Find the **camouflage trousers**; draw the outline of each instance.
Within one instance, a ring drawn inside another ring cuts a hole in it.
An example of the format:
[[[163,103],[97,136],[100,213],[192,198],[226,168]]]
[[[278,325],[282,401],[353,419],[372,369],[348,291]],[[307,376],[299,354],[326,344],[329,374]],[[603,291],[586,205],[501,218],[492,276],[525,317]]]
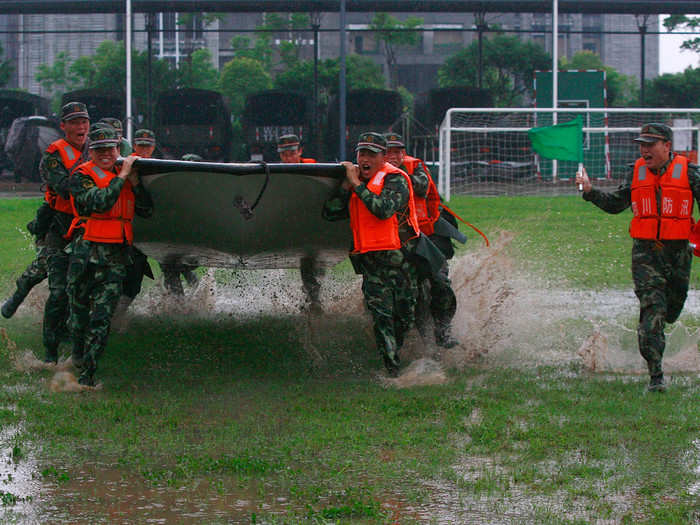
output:
[[[305,296],[306,302],[313,304],[320,302],[320,297],[321,283],[320,279],[325,274],[324,270],[320,266],[317,259],[314,257],[303,257],[300,261],[300,273],[302,281],[302,285]]]
[[[68,313],[68,296],[66,291],[69,256],[63,250],[66,243],[51,231],[48,236],[54,238],[46,245],[46,253],[49,294],[45,305],[43,323],[43,341],[48,355],[55,356],[61,339],[61,328],[65,323]]]
[[[94,379],[98,360],[106,346],[113,314],[120,297],[127,270],[125,264],[111,264],[107,265],[90,263],[86,257],[71,257],[68,273],[68,292],[70,300],[70,308],[69,327],[73,344],[73,360],[83,376]]]
[[[133,300],[140,292],[147,265],[148,265],[147,256],[138,250],[134,249],[132,253],[133,262],[127,266],[126,270],[127,274],[123,287],[123,294]]]
[[[418,293],[415,316],[417,328],[421,334],[425,335],[431,316],[434,322],[436,333],[449,327],[456,312],[457,304],[456,296],[452,288],[449,276],[449,267],[447,261],[436,275],[419,273],[418,282]]]
[[[415,267],[406,260],[399,266],[380,265],[363,271],[363,278],[362,289],[366,305],[373,319],[373,327],[377,346],[385,360],[396,366],[400,363],[398,353],[402,346],[406,332],[411,328],[414,320],[414,311],[417,293],[417,281]]]
[[[17,290],[26,296],[32,288],[47,278],[48,273],[47,254],[46,245],[37,243],[36,251],[36,255],[33,261],[27,267],[21,275],[16,281]]]
[[[647,363],[650,376],[662,375],[662,360],[665,347],[665,337],[664,332],[665,324],[675,322],[679,317],[687,297],[692,259],[692,254],[686,241],[665,241],[663,246],[656,246],[654,241],[645,241],[635,240],[632,252],[632,270],[635,292],[640,302],[640,310],[638,330],[639,351]]]

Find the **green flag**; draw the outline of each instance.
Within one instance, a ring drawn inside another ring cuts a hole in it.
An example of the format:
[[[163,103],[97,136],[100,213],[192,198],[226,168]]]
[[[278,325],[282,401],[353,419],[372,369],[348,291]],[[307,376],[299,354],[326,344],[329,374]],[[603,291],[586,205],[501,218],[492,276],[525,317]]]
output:
[[[568,161],[583,162],[583,147],[582,149],[583,134],[582,129],[583,125],[581,115],[568,122],[551,126],[531,128],[528,133],[534,151],[545,158]]]

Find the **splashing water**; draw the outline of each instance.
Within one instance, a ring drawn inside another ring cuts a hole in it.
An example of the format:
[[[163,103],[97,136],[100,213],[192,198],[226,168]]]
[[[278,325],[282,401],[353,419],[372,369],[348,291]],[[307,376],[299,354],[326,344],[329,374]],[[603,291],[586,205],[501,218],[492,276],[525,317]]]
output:
[[[461,344],[451,349],[437,349],[432,341],[424,340],[413,330],[408,336],[402,352],[403,363],[424,358],[438,358],[444,367],[462,369],[478,360],[483,366],[535,366],[543,364],[559,365],[578,362],[593,371],[635,373],[645,373],[646,367],[637,350],[636,333],[637,300],[632,290],[582,291],[552,287],[550,283],[522,272],[507,251],[515,236],[512,232],[501,232],[493,244],[450,260],[450,275],[459,305],[453,323],[453,334]],[[311,361],[318,364],[325,360],[329,341],[338,337],[339,319],[355,318],[366,328],[366,343],[374,347],[371,320],[364,309],[360,276],[327,272],[321,284],[321,299],[326,316],[312,316],[303,314],[304,295],[298,270],[240,270],[208,269],[195,287],[186,287],[184,296],[172,296],[158,283],[138,296],[127,312],[126,318],[163,316],[176,320],[235,318],[245,320],[265,315],[301,318],[297,334]],[[691,289],[682,318],[668,332],[665,365],[668,371],[700,371],[699,331],[688,328],[683,321],[689,315],[700,315],[700,294]],[[32,293],[23,307],[40,315],[42,308],[43,283]],[[43,367],[32,361],[23,365],[30,368]]]

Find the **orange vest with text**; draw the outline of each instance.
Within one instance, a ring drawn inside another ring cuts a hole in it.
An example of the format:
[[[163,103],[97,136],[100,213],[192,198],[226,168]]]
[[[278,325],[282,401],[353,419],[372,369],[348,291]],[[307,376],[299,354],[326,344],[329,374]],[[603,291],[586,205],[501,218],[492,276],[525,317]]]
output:
[[[67,171],[71,174],[72,169],[81,158],[81,151],[75,148],[64,139],[59,139],[49,145],[46,152],[51,153],[58,151],[62,162]],[[45,199],[52,209],[65,213],[73,215],[74,214],[72,205],[69,199],[64,199],[51,188],[49,186],[45,192]]]
[[[351,226],[353,234],[354,248],[353,253],[364,253],[373,251],[394,250],[401,248],[401,241],[399,235],[399,224],[396,212],[387,219],[380,219],[371,212],[354,191],[350,196],[349,209]],[[420,234],[416,212],[412,185],[407,173],[386,162],[382,169],[375,174],[367,183],[367,188],[372,192],[379,195],[383,189],[386,176],[395,173],[399,173],[406,179],[409,189],[409,216],[408,220],[416,236]]]
[[[413,174],[418,164],[421,164],[428,178],[429,183],[427,192],[425,197],[415,196],[416,211],[421,232],[427,235],[432,235],[434,232],[434,225],[439,217],[440,209],[440,197],[429,170],[423,161],[420,159],[405,155],[403,161],[403,165],[409,175]]]
[[[83,239],[101,243],[118,244],[126,241],[130,246],[133,242],[133,233],[132,222],[135,211],[135,198],[130,181],[125,181],[117,201],[110,210],[100,213],[94,213],[87,217],[75,217],[74,224],[81,220],[85,219]],[[80,171],[90,176],[99,188],[106,188],[110,182],[118,175],[111,171],[104,171],[92,162],[88,162],[80,166]],[[72,230],[75,225],[71,225]]]
[[[631,188],[631,205],[634,216],[629,229],[631,237],[636,239],[661,240],[683,240],[688,238],[692,228],[693,195],[688,180],[688,158],[676,154],[661,178],[656,176],[646,166],[643,158],[636,160]],[[656,200],[660,197],[660,203]]]

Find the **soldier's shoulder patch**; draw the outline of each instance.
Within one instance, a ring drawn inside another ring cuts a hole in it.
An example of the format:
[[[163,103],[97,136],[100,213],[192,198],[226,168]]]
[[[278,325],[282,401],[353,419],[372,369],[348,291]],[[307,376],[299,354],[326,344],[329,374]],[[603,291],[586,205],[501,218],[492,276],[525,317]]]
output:
[[[47,167],[50,169],[54,169],[58,167],[59,163],[58,159],[57,159],[53,157],[49,157],[47,160]]]

